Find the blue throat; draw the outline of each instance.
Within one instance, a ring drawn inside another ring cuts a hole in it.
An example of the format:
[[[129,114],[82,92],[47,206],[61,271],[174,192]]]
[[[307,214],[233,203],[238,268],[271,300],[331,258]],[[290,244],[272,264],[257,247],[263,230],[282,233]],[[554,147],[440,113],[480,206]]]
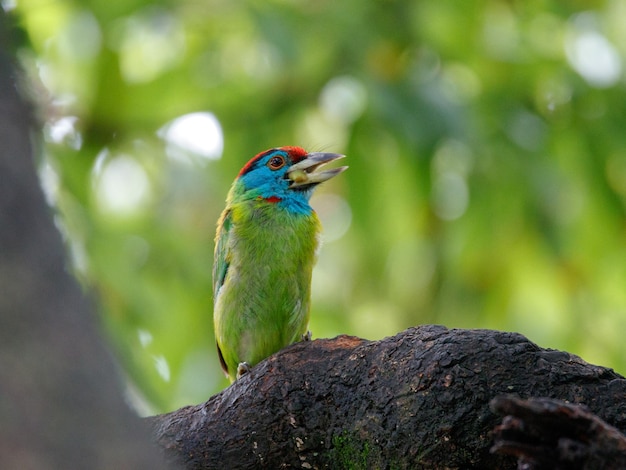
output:
[[[243,192],[247,199],[256,199],[261,198],[286,210],[293,214],[304,215],[309,215],[314,211],[309,204],[309,200],[312,194],[314,188],[312,187],[302,190],[295,190],[289,189],[289,182],[281,177],[269,178],[259,172],[252,172],[242,176],[239,182],[242,186]]]
[[[309,203],[310,193],[308,190],[306,195],[302,192],[298,192],[292,191],[288,198],[281,198],[276,204],[280,207],[284,208],[291,213],[301,215],[310,215],[313,211]]]

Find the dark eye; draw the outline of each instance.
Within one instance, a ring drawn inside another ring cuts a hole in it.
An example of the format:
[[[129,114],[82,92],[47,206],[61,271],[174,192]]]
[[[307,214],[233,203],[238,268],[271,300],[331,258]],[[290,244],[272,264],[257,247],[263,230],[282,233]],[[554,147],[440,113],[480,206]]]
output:
[[[285,164],[286,163],[284,157],[278,155],[273,157],[268,161],[267,165],[270,169],[275,170],[282,168]]]

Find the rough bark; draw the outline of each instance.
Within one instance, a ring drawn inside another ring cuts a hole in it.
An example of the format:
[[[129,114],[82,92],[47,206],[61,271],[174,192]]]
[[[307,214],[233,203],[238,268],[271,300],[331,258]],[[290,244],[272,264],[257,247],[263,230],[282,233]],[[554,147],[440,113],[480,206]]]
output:
[[[66,270],[65,250],[40,187],[35,167],[31,139],[38,131],[29,108],[18,94],[15,66],[7,51],[8,35],[4,11],[0,7],[0,468],[25,470],[56,468],[125,469],[164,469],[163,461],[156,456],[146,428],[125,404],[113,362],[100,337],[97,321],[76,282]]]
[[[539,398],[523,400],[515,397],[498,397],[492,401],[492,409],[505,417],[503,423],[496,428],[493,451],[518,457],[518,467],[527,470],[592,470],[596,469],[617,470],[626,468],[626,436],[597,417],[582,405],[574,405],[553,399]]]
[[[489,403],[494,397],[513,394],[522,397],[548,397],[584,404],[594,413],[619,430],[626,430],[626,380],[612,370],[592,365],[566,352],[542,349],[519,334],[482,330],[450,330],[440,326],[421,326],[380,341],[369,341],[347,336],[292,345],[254,367],[250,373],[205,403],[151,418],[155,439],[168,460],[181,463],[188,469],[233,468],[243,469],[262,468],[452,468],[499,469],[516,468],[516,458],[490,452],[493,442],[493,430],[501,419],[490,410]]]

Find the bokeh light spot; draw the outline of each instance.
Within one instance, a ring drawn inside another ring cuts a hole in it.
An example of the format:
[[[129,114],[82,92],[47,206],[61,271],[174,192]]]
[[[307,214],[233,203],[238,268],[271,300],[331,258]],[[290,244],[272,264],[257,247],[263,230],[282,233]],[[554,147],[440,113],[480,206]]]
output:
[[[149,82],[176,65],[183,59],[186,47],[184,29],[178,18],[164,9],[152,7],[144,10],[130,17],[118,25],[118,29],[113,36],[117,38],[114,45],[119,51],[120,59],[120,70],[124,79],[130,83],[138,83]]]
[[[597,31],[597,21],[594,14],[587,12],[576,15],[571,22],[572,30],[566,42],[566,53],[568,61],[573,69],[577,72],[592,86],[598,88],[606,88],[612,86],[619,80],[622,70],[622,65],[619,53],[613,45],[604,35]]]
[[[349,205],[345,199],[335,194],[321,193],[313,196],[311,203],[315,209],[321,221],[323,228],[323,237],[325,242],[330,242],[339,239],[346,233],[350,226],[352,219],[352,212]]]
[[[178,117],[168,123],[158,131],[158,135],[167,142],[166,153],[171,159],[188,163],[196,156],[211,160],[221,158],[224,145],[223,132],[219,121],[214,114],[207,112],[195,112]]]
[[[102,41],[102,34],[98,22],[92,13],[86,10],[82,10],[73,15],[59,37],[59,51],[66,57],[81,60],[90,60],[97,56],[100,50]]]
[[[74,116],[65,116],[58,119],[48,121],[44,127],[44,135],[47,141],[53,143],[66,145],[74,150],[79,150],[82,146],[82,135],[77,131],[76,126],[77,118]]]
[[[134,159],[128,156],[122,155],[112,159],[104,164],[96,182],[96,197],[99,207],[103,212],[112,213],[123,216],[133,215],[144,207],[150,199],[151,189],[148,177],[142,166]]]
[[[433,208],[438,217],[444,220],[453,220],[462,216],[466,210],[469,202],[469,191],[465,179],[458,174],[450,172],[441,175],[435,179],[433,191]]]
[[[149,331],[142,329],[138,329],[137,332],[138,338],[140,343],[144,348],[151,344],[153,340],[153,336]]]
[[[169,365],[165,357],[161,355],[153,357],[156,370],[159,375],[164,381],[169,382],[171,377],[171,373],[170,370]]]
[[[320,106],[325,116],[330,119],[338,121],[345,124],[350,124],[360,117],[364,111],[367,105],[367,93],[364,86],[359,81],[352,77],[348,76],[341,76],[331,79],[324,87],[320,95]]]

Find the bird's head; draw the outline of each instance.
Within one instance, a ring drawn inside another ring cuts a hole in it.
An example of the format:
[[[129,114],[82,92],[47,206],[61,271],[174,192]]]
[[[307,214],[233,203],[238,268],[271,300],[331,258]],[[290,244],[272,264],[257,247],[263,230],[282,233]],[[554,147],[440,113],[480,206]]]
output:
[[[258,154],[243,167],[236,180],[233,188],[238,198],[264,200],[274,203],[282,202],[289,205],[294,204],[304,204],[308,206],[308,201],[314,188],[319,184],[346,170],[347,166],[324,170],[320,170],[322,166],[330,162],[345,157],[339,154],[315,152],[307,153],[303,148],[290,146],[271,149]]]

